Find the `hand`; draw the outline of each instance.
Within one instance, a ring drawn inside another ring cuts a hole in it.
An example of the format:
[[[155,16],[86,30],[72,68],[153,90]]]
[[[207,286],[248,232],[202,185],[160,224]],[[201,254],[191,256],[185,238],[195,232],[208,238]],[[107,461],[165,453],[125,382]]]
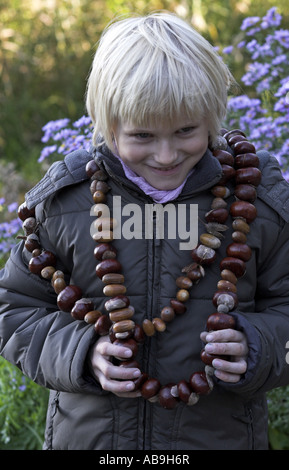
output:
[[[111,361],[111,356],[123,358],[124,360],[129,359],[132,355],[132,351],[128,348],[121,346],[113,345],[108,336],[102,336],[93,347],[90,356],[91,364],[94,374],[104,390],[110,391],[120,397],[135,397],[140,396],[140,392],[134,390],[135,386],[133,379],[136,379],[142,372],[137,368],[122,367],[113,365]]]
[[[242,374],[246,373],[247,367],[248,346],[246,337],[242,332],[231,329],[222,330],[207,332],[202,332],[200,336],[202,340],[206,343],[205,349],[209,354],[226,355],[230,356],[230,360],[226,361],[226,360],[217,358],[213,360],[212,365],[215,369],[214,373],[216,377],[225,382],[236,383],[240,380]]]

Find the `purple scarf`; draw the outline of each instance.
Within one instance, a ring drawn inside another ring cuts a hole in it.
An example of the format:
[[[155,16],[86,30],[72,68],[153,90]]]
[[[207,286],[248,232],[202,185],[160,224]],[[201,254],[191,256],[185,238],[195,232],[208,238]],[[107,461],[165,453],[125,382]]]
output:
[[[172,190],[159,190],[150,185],[143,177],[139,176],[133,171],[123,162],[119,156],[114,154],[117,159],[121,162],[124,172],[127,178],[139,187],[145,194],[150,196],[156,203],[165,203],[172,200],[176,199],[182,191],[183,188],[189,176],[192,174],[193,170],[190,171],[187,176],[183,183],[178,187]]]

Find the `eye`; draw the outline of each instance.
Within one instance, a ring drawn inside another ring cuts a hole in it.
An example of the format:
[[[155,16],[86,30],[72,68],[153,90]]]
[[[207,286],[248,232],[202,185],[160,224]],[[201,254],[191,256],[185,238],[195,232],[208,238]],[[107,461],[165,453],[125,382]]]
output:
[[[146,132],[142,132],[134,134],[134,136],[140,139],[147,139],[151,137],[151,134],[150,134]]]
[[[195,127],[193,126],[190,126],[182,128],[177,131],[178,134],[188,134],[194,131]]]

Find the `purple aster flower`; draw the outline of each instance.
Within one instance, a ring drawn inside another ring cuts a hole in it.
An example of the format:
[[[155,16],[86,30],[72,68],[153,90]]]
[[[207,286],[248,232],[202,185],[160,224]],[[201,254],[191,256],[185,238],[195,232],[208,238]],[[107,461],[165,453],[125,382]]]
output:
[[[63,128],[67,126],[70,121],[68,118],[63,118],[65,119],[61,119],[53,121],[48,122],[42,129],[44,131],[44,135],[42,139],[42,142],[48,142],[55,133],[56,132]]]
[[[240,29],[243,31],[253,26],[259,22],[260,21],[260,17],[251,17],[244,19],[244,20],[242,24]]]
[[[262,19],[261,26],[264,29],[266,29],[273,26],[279,26],[281,22],[282,18],[282,16],[281,15],[277,13],[277,8],[275,7],[270,8],[267,13]]]
[[[279,44],[287,49],[289,49],[289,30],[279,29],[281,30],[276,30],[274,34],[274,38]]]
[[[82,116],[82,117],[73,123],[73,126],[77,128],[90,126],[91,125],[91,121],[90,117],[86,116]]]
[[[9,213],[10,213],[14,212],[18,210],[18,203],[16,202],[12,202],[14,203],[9,204],[7,207]]]
[[[57,150],[57,145],[53,145],[51,146],[47,146],[42,149],[40,156],[38,159],[38,162],[41,162],[46,158]]]
[[[223,51],[224,54],[231,54],[234,48],[233,46],[228,46],[224,48]]]

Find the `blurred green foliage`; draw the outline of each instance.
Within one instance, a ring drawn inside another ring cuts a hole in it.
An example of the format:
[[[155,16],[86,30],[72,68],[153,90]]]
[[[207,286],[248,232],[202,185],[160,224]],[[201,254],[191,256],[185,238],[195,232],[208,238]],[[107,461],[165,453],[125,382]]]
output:
[[[44,438],[44,428],[46,416],[48,396],[48,391],[33,382],[26,377],[14,366],[1,357],[0,360],[0,450],[41,450]]]

